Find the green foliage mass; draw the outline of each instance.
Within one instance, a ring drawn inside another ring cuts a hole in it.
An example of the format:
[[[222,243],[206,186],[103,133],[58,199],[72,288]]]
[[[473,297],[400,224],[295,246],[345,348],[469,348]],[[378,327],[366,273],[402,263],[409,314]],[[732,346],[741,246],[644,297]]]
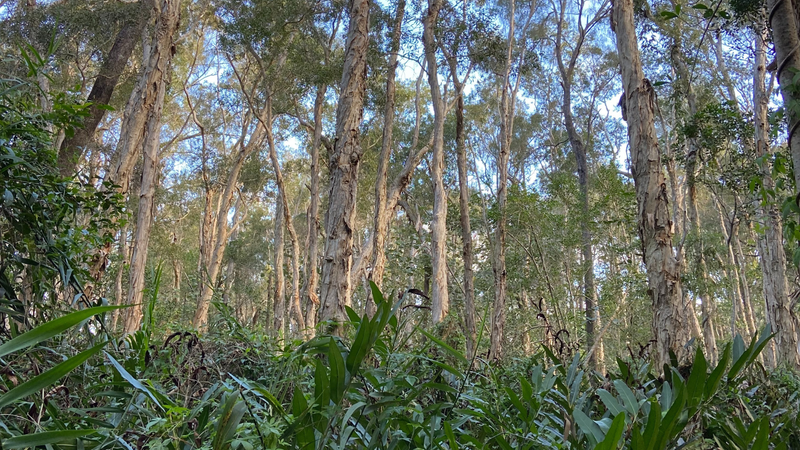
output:
[[[800,444],[797,389],[800,381],[793,372],[765,373],[757,358],[771,338],[768,328],[747,346],[739,336],[724,348],[718,365],[709,365],[698,348],[692,366],[665,366],[663,372],[641,359],[617,359],[617,366],[605,376],[585,368],[579,355],[562,360],[546,347],[538,354],[498,367],[476,358],[470,360],[432,333],[417,328],[413,330],[396,314],[401,301],[393,305],[372,285],[379,310],[371,320],[350,310],[350,338],[320,336],[298,346],[271,341],[252,333],[230,316],[226,326],[203,340],[188,332],[176,332],[158,343],[146,318],[144,329],[124,339],[98,335],[89,350],[70,349],[66,343],[70,327],[88,330],[114,307],[97,307],[74,312],[42,325],[0,346],[0,356],[15,369],[3,376],[4,392],[0,397],[0,436],[4,448],[32,448],[43,444],[65,448],[238,449],[270,448],[343,449],[347,448],[648,449],[708,448],[737,449],[788,449]],[[409,344],[415,334],[426,337],[422,345]],[[151,307],[157,299],[157,290],[150,298]],[[38,375],[29,361],[37,361]]]

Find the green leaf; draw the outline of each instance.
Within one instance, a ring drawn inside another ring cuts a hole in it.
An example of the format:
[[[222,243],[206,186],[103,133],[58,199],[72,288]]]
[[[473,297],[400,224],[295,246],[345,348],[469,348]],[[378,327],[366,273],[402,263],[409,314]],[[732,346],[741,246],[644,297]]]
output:
[[[459,361],[461,364],[468,365],[469,363],[465,357],[459,352],[450,346],[440,339],[434,336],[430,333],[426,331],[421,328],[417,327],[417,329],[426,337],[435,343],[444,350]]]
[[[59,431],[51,431],[12,437],[2,442],[2,448],[7,449],[16,449],[33,448],[53,444],[60,444],[73,442],[78,438],[96,433],[96,430],[63,430]]]
[[[0,358],[12,353],[34,345],[55,336],[89,318],[96,315],[122,308],[128,307],[128,304],[123,306],[99,306],[73,312],[53,320],[47,322],[1,345],[0,346]]]
[[[370,339],[372,324],[365,314],[360,322],[358,328],[355,339],[350,349],[345,366],[348,372],[351,376],[355,374],[363,360],[366,356],[370,347]],[[335,346],[335,343],[330,344]]]
[[[715,394],[726,369],[731,356],[731,345],[729,342],[725,347],[722,355],[716,367],[709,376],[706,382],[704,390],[704,399],[710,399]]]
[[[230,442],[233,438],[236,432],[237,427],[243,416],[246,410],[246,406],[243,401],[239,401],[239,391],[237,390],[229,395],[221,412],[215,428],[216,432],[214,439],[211,446],[213,450],[225,450],[230,448]]]
[[[614,419],[605,437],[596,448],[596,450],[616,450],[623,433],[625,426],[625,414],[618,414]]]
[[[453,450],[457,450],[460,448],[457,442],[451,425],[449,421],[444,421],[443,424],[444,430],[448,440],[449,444],[449,448]]]
[[[608,410],[615,416],[624,411],[622,407],[613,395],[605,389],[598,389],[597,393]]]
[[[343,397],[346,383],[345,364],[341,353],[336,342],[333,338],[330,338],[328,355],[331,373],[330,374],[331,398],[335,404],[339,404]]]
[[[702,349],[698,346],[692,366],[692,370],[687,383],[688,405],[690,409],[696,408],[702,399],[707,375],[707,364]]]
[[[604,433],[595,422],[579,409],[574,409],[573,414],[576,423],[585,435],[594,437],[595,442],[601,442],[604,438]]]
[[[130,385],[148,395],[160,409],[164,410],[164,407],[151,390],[149,389],[141,382],[132,375],[114,358],[108,353],[104,352],[106,356],[119,373]]]
[[[55,383],[95,354],[98,353],[107,342],[104,342],[92,348],[72,357],[30,380],[19,385],[9,391],[0,398],[0,408],[4,407],[15,401],[35,393]]]
[[[638,400],[631,389],[620,379],[614,380],[614,385],[616,389],[622,397],[624,401],[626,410],[634,417],[637,415],[639,408]]]

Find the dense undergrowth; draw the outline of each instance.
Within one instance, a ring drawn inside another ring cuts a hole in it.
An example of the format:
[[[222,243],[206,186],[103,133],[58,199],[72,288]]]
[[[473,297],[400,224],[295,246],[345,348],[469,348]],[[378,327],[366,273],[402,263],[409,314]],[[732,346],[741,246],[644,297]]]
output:
[[[107,332],[102,323],[115,307],[100,306],[73,312],[45,323],[0,345],[3,366],[0,402],[0,432],[3,448],[122,449],[218,449],[291,448],[314,449],[377,448],[618,449],[714,448],[733,449],[800,449],[800,377],[790,371],[766,372],[757,358],[769,340],[768,330],[747,345],[739,337],[725,346],[719,364],[710,366],[699,349],[692,366],[653,368],[646,359],[619,359],[606,376],[587,370],[578,354],[562,360],[546,348],[534,356],[497,366],[477,358],[470,360],[428,331],[408,328],[373,286],[380,307],[372,320],[352,312],[348,337],[319,336],[307,342],[283,343],[245,329],[230,317],[214,332],[201,337],[190,331],[158,336],[147,316],[142,330],[122,340]]]

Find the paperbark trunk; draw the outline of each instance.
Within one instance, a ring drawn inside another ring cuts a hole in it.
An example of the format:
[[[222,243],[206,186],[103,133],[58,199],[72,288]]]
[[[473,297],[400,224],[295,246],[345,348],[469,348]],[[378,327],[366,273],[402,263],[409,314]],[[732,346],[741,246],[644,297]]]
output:
[[[274,264],[275,278],[274,301],[274,318],[273,327],[276,336],[280,339],[285,338],[285,320],[286,312],[284,269],[284,248],[283,221],[284,217],[282,200],[276,196],[274,240],[275,252]]]
[[[384,117],[382,141],[378,164],[377,177],[375,187],[375,204],[372,259],[372,267],[367,278],[374,282],[378,287],[382,286],[383,277],[386,261],[385,251],[386,239],[388,233],[392,210],[386,209],[387,197],[388,167],[393,147],[392,143],[395,110],[395,80],[404,13],[406,0],[399,0],[396,7],[394,27],[392,31],[392,37],[386,85],[386,101]],[[368,316],[372,317],[376,311],[376,305],[371,295],[369,289],[366,310]]]
[[[363,104],[366,86],[367,54],[369,39],[369,0],[351,0],[349,6],[349,25],[336,119],[336,141],[329,165],[330,173],[329,203],[325,218],[326,235],[321,285],[320,321],[331,321],[330,332],[342,333],[341,325],[347,318],[344,307],[351,304],[351,288],[350,271],[352,263],[353,234],[359,165],[363,151],[359,141],[359,129],[363,119]]]
[[[680,361],[687,361],[690,355],[684,345],[691,339],[689,309],[682,301],[680,276],[681,268],[673,253],[672,240],[672,223],[666,186],[654,123],[655,93],[649,81],[644,78],[637,41],[632,0],[614,0],[612,12],[612,30],[615,34],[622,75],[624,98],[623,118],[627,121],[631,159],[631,170],[634,180],[637,199],[638,227],[648,279],[648,287],[653,303],[653,326],[656,342],[656,356],[659,367],[670,361],[669,351],[673,351]]]
[[[775,334],[776,359],[775,365],[786,365],[793,368],[800,366],[800,355],[798,354],[797,319],[791,307],[786,271],[786,257],[783,245],[783,235],[780,213],[775,204],[761,204],[760,215],[765,225],[764,235],[759,238],[759,252],[761,262],[766,309],[766,319]],[[769,152],[769,133],[767,117],[768,103],[765,86],[766,54],[766,36],[763,34],[756,36],[756,63],[754,73],[754,115],[756,154],[764,159],[761,168],[763,189],[774,189],[774,182],[771,177],[771,164],[767,156]],[[789,17],[778,18],[771,14],[773,25],[773,36],[779,61],[783,61],[779,66],[777,75],[780,81],[782,66],[786,62],[788,71],[782,71],[786,76],[781,86],[785,104],[789,105],[800,100],[795,98],[797,90],[792,90],[785,80],[791,80],[794,76],[794,69],[800,68],[800,62],[796,52],[800,44],[794,24],[795,16],[792,8],[789,1],[782,1],[775,8],[775,15],[783,14],[782,9],[786,9]],[[800,139],[793,139],[790,131],[790,146],[796,167],[800,167],[800,154],[796,154],[796,150],[800,150]],[[792,129],[797,125],[796,108],[786,107]],[[788,40],[793,43],[792,53],[787,56],[784,46]],[[794,25],[790,30],[780,26],[789,21]],[[793,30],[791,38],[780,35]],[[797,180],[800,170],[794,172]]]
[[[446,317],[449,311],[449,301],[447,272],[446,237],[447,194],[443,183],[444,161],[444,127],[445,111],[444,102],[439,85],[437,70],[436,50],[437,46],[435,41],[434,30],[436,26],[439,12],[442,4],[441,0],[429,0],[427,12],[423,22],[423,41],[425,49],[425,56],[428,68],[428,79],[434,115],[431,172],[433,184],[434,204],[431,232],[432,274],[431,298],[432,304],[432,317],[433,323],[439,323]]]

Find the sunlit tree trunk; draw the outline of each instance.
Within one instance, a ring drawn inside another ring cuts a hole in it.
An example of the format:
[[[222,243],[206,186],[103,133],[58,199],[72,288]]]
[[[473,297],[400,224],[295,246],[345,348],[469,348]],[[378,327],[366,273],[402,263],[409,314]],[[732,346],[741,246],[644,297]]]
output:
[[[351,304],[351,285],[350,272],[352,264],[353,233],[358,179],[358,170],[363,150],[359,141],[359,131],[363,118],[364,98],[366,86],[367,54],[369,39],[369,0],[351,0],[349,4],[349,21],[344,61],[336,119],[336,141],[329,165],[330,169],[329,203],[325,218],[326,235],[321,283],[320,316],[321,321],[332,321],[331,332],[342,333],[341,325],[346,319],[345,307]]]
[[[764,223],[764,235],[758,239],[763,279],[763,285],[766,307],[766,319],[775,334],[776,360],[774,365],[785,365],[796,368],[800,365],[800,356],[798,352],[797,319],[792,309],[786,274],[786,257],[783,245],[783,231],[780,214],[775,204],[762,204],[760,210],[760,218]],[[765,87],[766,75],[766,32],[756,36],[756,61],[754,71],[754,117],[756,154],[764,160],[761,167],[761,179],[764,189],[774,189],[774,182],[771,177],[771,165],[767,156],[770,152],[768,120],[768,100]],[[779,33],[787,32],[777,26],[785,20],[773,18],[773,34],[779,61],[786,57],[786,49],[781,47],[787,37],[779,37]],[[785,80],[794,76],[792,71],[785,71],[786,77],[781,85],[785,103],[790,104],[800,100],[794,98],[796,88],[789,89]],[[797,38],[797,29],[793,27],[794,33],[790,41],[796,44],[788,60],[800,64],[800,60],[796,55],[800,42]],[[800,146],[800,139],[793,139],[790,132],[790,143],[796,167],[800,167],[800,154],[795,153],[795,147]],[[797,111],[790,106],[787,110],[792,128],[797,123],[797,119],[791,111]],[[795,17],[791,8],[788,8],[789,18],[793,23]],[[800,170],[795,170],[796,180]],[[780,66],[777,77],[781,76]],[[782,3],[792,3],[787,0]]]
[[[670,361],[669,352],[673,350],[680,361],[686,361],[690,354],[683,346],[691,339],[689,309],[682,301],[680,276],[681,268],[673,253],[671,213],[654,124],[655,94],[649,81],[644,78],[639,52],[634,21],[632,0],[614,0],[612,14],[612,30],[616,35],[616,44],[620,61],[624,95],[623,117],[628,123],[629,148],[631,153],[631,170],[634,180],[637,199],[638,226],[644,260],[647,271],[649,292],[652,297],[654,310],[653,325],[656,342],[656,355],[659,366]]]
[[[145,40],[143,52],[143,67],[138,80],[125,108],[115,158],[106,180],[119,186],[118,191],[124,195],[127,194],[132,173],[142,147],[146,144],[145,136],[149,117],[162,106],[164,96],[163,91],[175,49],[173,43],[180,19],[180,2],[176,0],[162,0],[154,2],[156,22],[150,38]],[[95,254],[90,269],[90,275],[95,280],[99,280],[106,267],[106,260],[111,248],[109,243]]]
[[[123,280],[126,266],[128,266],[130,262],[129,258],[128,239],[128,226],[127,222],[119,232],[118,247],[120,261],[119,262],[119,267],[115,279],[115,287],[114,291],[115,295],[115,305],[123,305],[123,297],[125,296],[123,284]],[[116,331],[117,322],[121,314],[120,310],[114,310],[112,317],[111,329]]]
[[[428,0],[428,10],[423,20],[423,41],[425,49],[425,56],[428,68],[428,81],[431,94],[434,115],[431,171],[434,201],[431,231],[432,275],[432,290],[430,295],[432,302],[432,319],[434,323],[439,323],[446,317],[449,311],[449,302],[447,268],[446,237],[447,194],[443,183],[444,161],[444,131],[445,107],[438,79],[436,53],[437,45],[435,41],[434,30],[436,26],[439,12],[442,4],[441,0]]]

